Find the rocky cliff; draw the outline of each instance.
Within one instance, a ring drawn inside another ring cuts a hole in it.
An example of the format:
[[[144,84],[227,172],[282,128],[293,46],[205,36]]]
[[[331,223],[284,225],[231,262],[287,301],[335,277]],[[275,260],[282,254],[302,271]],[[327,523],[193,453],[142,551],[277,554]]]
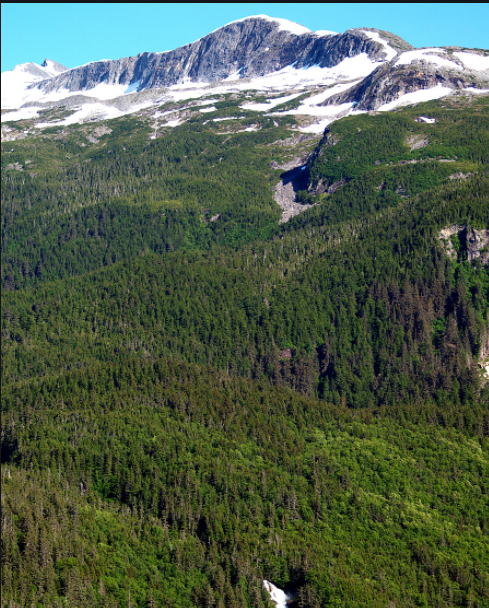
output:
[[[308,32],[299,34],[284,26],[283,22],[261,17],[251,17],[225,26],[193,43],[165,53],[143,53],[137,56],[111,61],[99,61],[75,68],[57,77],[31,86],[47,93],[62,89],[73,91],[86,91],[101,83],[112,84],[134,85],[137,90],[166,87],[187,82],[216,82],[234,75],[240,79],[261,76],[275,72],[293,64],[298,70],[312,65],[320,67],[334,67],[346,59],[365,53],[372,62],[386,61],[401,50],[412,48],[409,44],[392,34],[386,34],[392,44],[375,39],[376,30],[349,30],[343,34],[325,35]]]
[[[242,108],[268,113],[276,104],[281,112],[311,119],[300,127],[311,133],[321,133],[330,122],[359,111],[390,110],[400,106],[435,99],[460,91],[468,94],[489,92],[489,52],[454,47],[415,49],[408,43],[390,32],[368,28],[351,29],[339,34],[325,31],[312,32],[294,23],[261,15],[230,23],[194,42],[174,50],[161,53],[144,52],[134,57],[93,62],[69,70],[49,60],[40,65],[28,63],[2,74],[2,121],[34,120],[40,130],[57,122],[51,116],[49,124],[43,120],[43,112],[49,108],[64,107],[73,114],[55,124],[93,121],[116,117],[160,104],[214,94],[219,82],[219,94],[253,92],[287,95],[282,100],[290,101],[304,91],[301,103],[287,108],[269,99],[266,103],[249,103]]]
[[[430,89],[436,86],[453,89],[464,89],[478,84],[482,84],[488,80],[479,74],[466,70],[462,71],[455,61],[453,67],[441,67],[435,63],[423,62],[407,65],[396,65],[394,61],[380,66],[358,84],[344,92],[333,96],[326,100],[322,105],[338,105],[344,103],[355,103],[357,110],[371,111],[397,100],[402,96],[407,94]]]
[[[443,242],[445,250],[449,257],[456,260],[459,254],[450,239],[455,235],[458,239],[459,247],[461,252],[464,257],[471,262],[479,261],[485,266],[489,265],[489,229],[483,229],[477,230],[472,227],[463,225],[454,225],[444,228],[439,235],[439,239]]]

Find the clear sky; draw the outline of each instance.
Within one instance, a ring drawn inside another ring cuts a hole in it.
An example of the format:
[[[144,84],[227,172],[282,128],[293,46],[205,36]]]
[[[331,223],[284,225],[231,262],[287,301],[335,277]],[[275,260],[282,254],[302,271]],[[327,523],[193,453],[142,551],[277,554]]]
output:
[[[48,58],[70,67],[101,59],[116,59],[146,51],[163,51],[173,49],[193,41],[231,21],[252,15],[262,14],[289,19],[314,30],[323,29],[341,32],[353,27],[373,27],[393,32],[417,47],[454,45],[473,48],[489,48],[489,4],[365,4],[361,3],[339,4],[302,4],[296,3],[271,3],[192,4],[74,3],[1,3],[1,71],[11,70],[16,64],[32,61],[39,63]]]

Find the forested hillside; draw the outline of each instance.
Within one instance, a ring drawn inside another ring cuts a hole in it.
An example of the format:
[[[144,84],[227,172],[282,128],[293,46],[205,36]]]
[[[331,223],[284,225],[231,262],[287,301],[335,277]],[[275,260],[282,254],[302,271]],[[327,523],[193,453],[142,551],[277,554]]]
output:
[[[150,124],[142,118],[121,118],[97,127],[77,124],[2,144],[2,606],[262,607],[270,604],[261,582],[266,578],[293,594],[293,607],[468,606],[489,606],[489,383],[481,365],[489,352],[489,275],[487,233],[489,226],[489,101],[485,98],[454,97],[392,112],[351,116],[332,123],[322,137],[297,137],[293,116],[269,117],[239,107],[244,99],[228,97],[212,111],[151,138]],[[297,159],[305,159],[296,201],[314,205],[282,225],[273,189]],[[208,119],[239,116],[232,124]]]

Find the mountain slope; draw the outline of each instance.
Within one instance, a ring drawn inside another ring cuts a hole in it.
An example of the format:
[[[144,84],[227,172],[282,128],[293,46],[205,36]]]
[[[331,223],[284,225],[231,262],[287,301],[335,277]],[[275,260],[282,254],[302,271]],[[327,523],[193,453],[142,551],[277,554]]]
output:
[[[272,175],[259,155],[268,153],[273,131],[250,159],[245,144],[255,148],[254,134],[238,134],[239,157],[230,149],[226,168],[225,151],[218,149],[204,162],[200,150],[204,141],[210,154],[215,135],[201,140],[201,122],[179,133],[187,155],[176,149],[178,133],[152,142],[138,163],[134,153],[127,157],[139,180],[129,180],[116,172],[124,156],[101,155],[98,176],[112,171],[119,188],[133,189],[137,182],[157,184],[156,175],[164,177],[157,190],[140,190],[135,198],[110,196],[99,205],[64,196],[74,190],[65,177],[58,183],[40,176],[41,197],[36,201],[37,177],[24,214],[25,201],[11,187],[24,176],[12,168],[4,192],[6,208],[4,269],[7,315],[4,319],[4,382],[9,383],[55,372],[61,366],[138,357],[175,356],[243,374],[266,375],[272,382],[294,387],[305,394],[315,393],[330,401],[359,407],[363,405],[452,399],[470,402],[481,398],[477,365],[488,308],[488,269],[482,258],[469,260],[462,246],[458,260],[449,258],[438,237],[447,226],[466,225],[479,231],[488,229],[486,156],[488,141],[475,139],[487,122],[487,105],[482,100],[466,109],[441,108],[431,111],[439,123],[416,123],[413,110],[402,110],[394,115],[358,116],[338,121],[313,154],[306,169],[313,189],[344,181],[334,192],[314,194],[317,205],[279,227],[269,186]],[[256,164],[256,173],[243,171],[236,183],[241,189],[218,192],[242,158]],[[422,138],[430,131],[433,143],[412,153],[404,142],[407,134],[418,131]],[[52,192],[54,220],[46,220],[45,186]],[[186,205],[167,202],[169,189],[180,189]],[[92,168],[86,174],[76,170],[74,182],[95,183]],[[198,174],[213,163],[219,165],[207,185]],[[249,193],[258,196],[255,207],[244,193],[250,179]],[[268,240],[257,240],[257,229],[268,231]],[[86,313],[85,302],[91,301],[98,314]],[[35,224],[39,238],[34,241],[28,232]],[[453,158],[432,158],[438,150]],[[268,216],[258,210],[267,200]],[[224,208],[227,191],[233,200]],[[157,255],[144,256],[151,246]],[[280,354],[291,348],[291,358]],[[175,147],[175,159],[167,151]]]
[[[163,53],[143,53],[137,56],[114,61],[94,62],[71,70],[66,74],[50,79],[32,87],[47,93],[63,89],[71,92],[88,90],[103,82],[108,85],[132,85],[134,89],[159,88],[190,82],[216,82],[236,74],[241,78],[254,78],[278,71],[295,62],[297,70],[306,66],[333,67],[345,59],[364,53],[374,62],[385,60],[397,54],[391,47],[361,30],[352,30],[343,34],[332,35],[316,34],[292,23],[260,16],[244,19],[227,25],[191,44]],[[403,42],[405,49],[410,46]]]
[[[240,608],[269,606],[261,581],[266,577],[295,595],[294,606],[347,606],[362,608],[392,603],[412,608],[421,605],[484,606],[489,596],[487,535],[489,526],[486,485],[488,468],[487,410],[480,407],[403,408],[352,413],[260,382],[234,378],[212,370],[161,360],[120,366],[106,365],[61,374],[58,379],[43,379],[37,386],[20,385],[4,396],[2,423],[3,560],[2,601],[26,606],[33,600],[51,606],[67,604],[87,607],[169,605],[180,608],[214,605]]]
[[[2,109],[16,110],[2,116],[2,121],[36,118],[44,108],[68,108],[73,115],[57,123],[62,124],[114,117],[152,107],[162,102],[201,97],[205,88],[212,95],[218,82],[222,93],[248,90],[292,92],[297,89],[314,93],[313,87],[342,85],[327,92],[326,98],[313,104],[303,104],[304,113],[313,116],[324,114],[324,105],[337,110],[325,113],[333,118],[346,112],[373,110],[392,102],[403,103],[403,96],[423,90],[423,97],[404,100],[410,103],[435,98],[461,90],[480,91],[489,88],[489,57],[480,51],[432,48],[414,50],[408,43],[391,33],[369,28],[349,30],[341,34],[323,31],[311,32],[302,26],[286,21],[261,15],[233,22],[188,45],[162,53],[142,53],[135,57],[94,62],[55,74],[51,70],[45,79],[18,80],[18,73],[22,66],[2,75]],[[38,130],[48,127],[43,121],[35,123]]]
[[[486,52],[463,49],[413,49],[390,33],[370,29],[311,33],[293,23],[261,17],[232,24],[169,55],[143,59],[161,67],[143,74],[154,81],[172,76],[167,70],[188,59],[195,78],[236,78],[142,89],[122,68],[124,61],[103,63],[111,85],[99,80],[97,64],[78,68],[72,87],[46,93],[42,89],[69,77],[73,70],[43,78],[50,65],[22,68],[25,78],[40,78],[20,91],[42,96],[2,114],[2,433],[2,608],[52,607],[123,608],[270,608],[265,579],[289,594],[289,608],[485,607],[489,600],[489,513],[487,480],[489,476],[489,97],[483,94]],[[242,77],[231,63],[221,70],[219,60],[240,59],[239,41],[251,77]],[[309,67],[286,64],[295,48]],[[271,45],[277,65],[268,62],[261,40]],[[83,77],[94,88],[77,91]],[[129,72],[142,56],[126,61]]]

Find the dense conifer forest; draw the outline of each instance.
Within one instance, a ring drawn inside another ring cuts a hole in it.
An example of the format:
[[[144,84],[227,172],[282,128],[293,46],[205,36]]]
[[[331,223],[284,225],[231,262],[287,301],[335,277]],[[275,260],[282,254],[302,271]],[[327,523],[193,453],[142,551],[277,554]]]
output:
[[[152,138],[148,121],[134,117],[106,121],[103,135],[92,138],[89,125],[58,126],[2,147],[2,607],[172,607],[261,608],[272,606],[261,582],[266,578],[295,596],[291,608],[345,607],[489,607],[489,383],[480,367],[489,336],[489,270],[483,249],[475,255],[467,233],[489,229],[489,101],[455,97],[393,112],[351,116],[332,123],[321,138],[295,138],[293,117],[271,117],[238,108],[243,99],[227,97],[215,110]],[[292,156],[307,156],[297,201],[314,205],[282,225],[273,190]],[[238,116],[231,126],[208,118]],[[420,115],[437,119],[434,123],[419,122]]]

